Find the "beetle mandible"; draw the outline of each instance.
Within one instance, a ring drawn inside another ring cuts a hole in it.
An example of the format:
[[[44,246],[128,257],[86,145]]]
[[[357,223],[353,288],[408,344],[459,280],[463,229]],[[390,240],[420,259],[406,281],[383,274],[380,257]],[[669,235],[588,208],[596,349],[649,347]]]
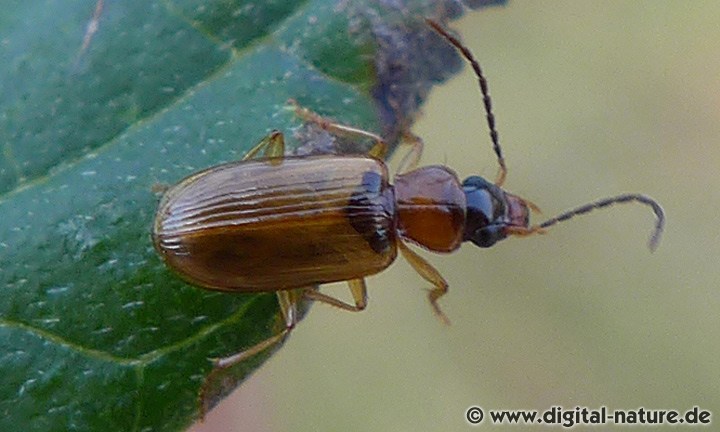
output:
[[[306,300],[323,302],[348,311],[362,311],[367,305],[365,277],[381,272],[395,260],[398,250],[418,273],[433,285],[428,297],[434,313],[447,323],[437,301],[448,292],[448,284],[435,268],[405,243],[413,243],[433,252],[448,253],[455,251],[467,240],[484,249],[511,235],[522,236],[538,233],[557,223],[602,207],[634,201],[651,207],[656,217],[656,225],[649,243],[651,251],[656,248],[666,220],[661,206],[652,198],[639,194],[625,194],[592,202],[535,225],[529,225],[530,212],[537,209],[532,203],[502,189],[507,170],[499,142],[487,84],[478,62],[463,44],[434,21],[427,19],[428,25],[455,47],[471,65],[479,81],[492,143],[499,165],[498,177],[492,183],[479,176],[471,176],[460,182],[455,172],[445,166],[435,165],[417,168],[423,145],[420,139],[408,132],[401,139],[412,148],[400,164],[392,185],[383,158],[387,149],[384,139],[377,134],[333,122],[295,103],[296,115],[334,134],[370,138],[375,144],[367,155],[349,156],[336,155],[285,157],[283,133],[275,130],[263,139],[240,161],[215,166],[187,177],[166,192],[158,207],[152,233],[154,245],[169,267],[190,283],[209,289],[239,293],[276,292],[285,325],[284,329],[273,336],[229,357],[215,360],[215,368],[228,368],[282,341],[298,323],[298,302]],[[355,303],[351,304],[316,290],[316,285],[346,280]]]

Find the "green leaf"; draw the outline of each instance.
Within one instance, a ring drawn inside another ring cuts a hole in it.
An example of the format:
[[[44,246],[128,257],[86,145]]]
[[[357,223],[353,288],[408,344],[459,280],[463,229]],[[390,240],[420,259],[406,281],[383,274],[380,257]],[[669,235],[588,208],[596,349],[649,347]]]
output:
[[[403,126],[408,126],[431,86],[459,68],[459,56],[423,24],[421,16],[433,16],[442,20],[461,14],[455,2],[412,1],[392,7],[380,2],[339,2],[319,1],[249,2],[227,0],[7,2],[0,20],[2,64],[0,68],[0,135],[3,148],[0,157],[0,332],[0,413],[0,430],[47,431],[86,430],[180,430],[198,417],[198,394],[212,368],[208,358],[229,355],[270,336],[280,323],[274,294],[234,295],[207,291],[187,285],[166,268],[154,251],[149,235],[158,198],[152,186],[173,183],[199,169],[238,158],[271,129],[282,129],[299,152],[315,152],[335,143],[305,130],[285,104],[289,98],[340,121],[395,137]],[[237,385],[272,353],[266,352],[232,370],[212,391],[212,403]],[[343,151],[363,151],[364,145],[354,143]]]

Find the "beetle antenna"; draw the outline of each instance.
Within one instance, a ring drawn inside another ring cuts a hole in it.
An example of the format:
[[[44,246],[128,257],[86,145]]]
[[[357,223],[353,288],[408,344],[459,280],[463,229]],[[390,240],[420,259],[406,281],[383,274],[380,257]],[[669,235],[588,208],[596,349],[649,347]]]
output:
[[[655,228],[649,240],[648,246],[652,253],[657,247],[664,228],[665,220],[664,210],[657,201],[645,195],[639,194],[623,194],[618,196],[603,199],[578,207],[547,220],[536,226],[536,230],[541,231],[544,229],[572,218],[575,216],[585,214],[595,210],[621,203],[626,203],[634,201],[651,207],[656,217]]]
[[[497,156],[499,167],[498,175],[494,183],[498,186],[502,186],[506,177],[507,169],[499,142],[498,133],[495,126],[495,118],[492,112],[492,105],[487,82],[483,74],[479,64],[467,47],[466,47],[455,37],[450,34],[438,23],[426,17],[425,21],[429,25],[439,34],[460,51],[465,58],[471,65],[478,79],[482,95],[486,113],[486,117],[489,128],[494,151]]]

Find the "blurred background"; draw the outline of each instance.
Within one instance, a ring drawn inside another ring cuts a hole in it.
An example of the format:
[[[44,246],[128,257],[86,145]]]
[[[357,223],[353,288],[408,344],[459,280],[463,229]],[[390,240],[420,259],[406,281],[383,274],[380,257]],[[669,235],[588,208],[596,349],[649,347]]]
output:
[[[474,430],[491,428],[488,421],[475,428],[465,422],[465,410],[473,404],[488,409],[548,409],[553,406],[622,409],[646,408],[687,410],[696,405],[713,412],[716,425],[720,415],[720,206],[720,2],[711,1],[512,1],[505,7],[470,13],[454,27],[481,62],[489,82],[502,144],[509,167],[506,189],[539,204],[546,217],[591,200],[624,192],[643,192],[662,202],[669,220],[659,249],[652,255],[645,246],[655,221],[649,208],[625,204],[559,225],[544,236],[507,240],[486,251],[468,245],[448,257],[425,254],[450,283],[450,292],[440,303],[453,325],[445,328],[432,314],[424,292],[428,286],[401,258],[386,272],[368,279],[370,302],[367,311],[355,315],[317,304],[283,348],[261,369],[192,431],[381,431]],[[448,164],[462,177],[475,173],[493,179],[496,171],[476,80],[467,66],[461,76],[434,90],[414,131],[426,141],[423,164]],[[341,285],[324,287],[344,297],[347,289]]]

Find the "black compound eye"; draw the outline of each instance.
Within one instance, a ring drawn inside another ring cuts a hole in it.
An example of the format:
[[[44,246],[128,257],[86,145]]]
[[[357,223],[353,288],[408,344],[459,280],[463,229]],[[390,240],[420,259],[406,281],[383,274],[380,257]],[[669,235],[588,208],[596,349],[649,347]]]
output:
[[[487,248],[493,246],[497,242],[507,237],[503,231],[502,226],[492,225],[476,230],[469,239],[472,243],[479,247],[483,248]]]
[[[470,241],[480,247],[489,247],[506,237],[503,228],[504,224],[502,220],[505,214],[504,194],[498,187],[482,178],[477,176],[471,176],[464,180],[463,187],[466,197],[466,223],[464,237],[464,241]]]
[[[465,179],[462,184],[463,188],[467,190],[470,189],[489,189],[494,185],[483,178],[479,176],[470,176]]]

